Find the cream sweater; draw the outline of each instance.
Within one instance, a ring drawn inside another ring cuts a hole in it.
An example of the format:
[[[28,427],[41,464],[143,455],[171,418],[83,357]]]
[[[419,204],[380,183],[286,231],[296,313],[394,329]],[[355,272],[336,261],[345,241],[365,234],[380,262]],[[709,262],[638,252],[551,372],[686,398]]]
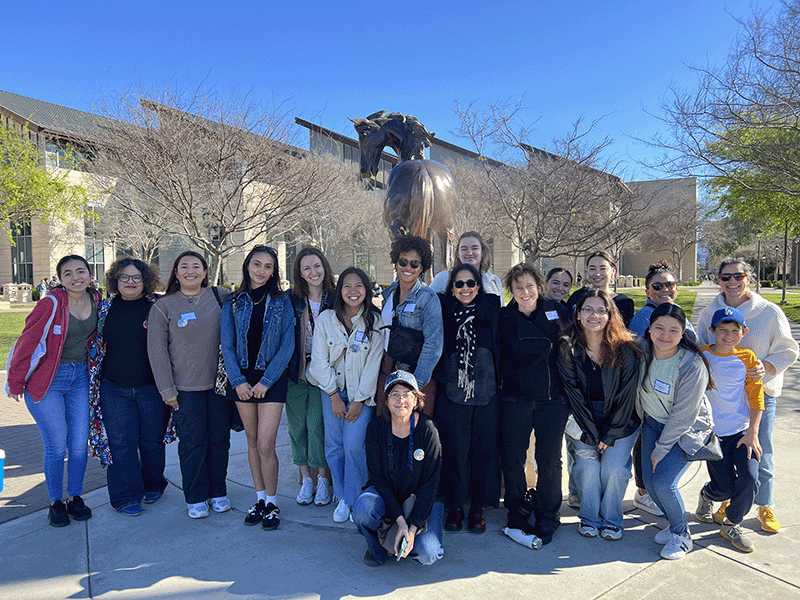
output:
[[[776,397],[781,395],[784,371],[798,359],[798,344],[793,338],[788,320],[782,310],[775,304],[765,299],[753,291],[748,291],[750,299],[737,307],[743,313],[749,329],[739,346],[752,350],[759,360],[771,363],[778,373],[774,376],[765,375],[763,382],[764,393]],[[699,317],[697,331],[700,344],[715,344],[714,335],[708,328],[715,311],[726,306],[724,293],[720,293],[710,304],[703,309]]]

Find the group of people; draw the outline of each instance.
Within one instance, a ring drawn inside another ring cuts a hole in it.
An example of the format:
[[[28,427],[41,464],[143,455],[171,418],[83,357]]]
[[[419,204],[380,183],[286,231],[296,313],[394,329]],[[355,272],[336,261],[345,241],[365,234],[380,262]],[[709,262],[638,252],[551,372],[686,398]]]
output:
[[[366,540],[365,563],[375,566],[396,555],[430,564],[442,557],[442,530],[485,532],[485,507],[498,507],[503,483],[508,528],[549,543],[560,524],[562,445],[566,431],[570,477],[569,504],[578,507],[580,535],[618,541],[623,535],[623,499],[633,465],[637,473],[637,505],[665,515],[670,525],[656,536],[665,558],[680,558],[693,547],[677,482],[689,463],[718,436],[723,457],[708,464],[709,480],[701,492],[696,518],[721,524],[722,534],[743,552],[754,547],[739,525],[755,500],[764,530],[780,529],[772,508],[772,429],[784,371],[797,359],[798,349],[782,311],[748,289],[749,265],[738,259],[722,262],[719,275],[722,292],[702,314],[696,335],[678,304],[676,279],[665,263],[653,264],[646,279],[647,305],[634,315],[633,300],[612,290],[617,268],[611,255],[598,251],[587,259],[586,285],[572,294],[571,272],[556,267],[543,279],[534,266],[521,262],[500,279],[489,270],[489,250],[474,230],[459,237],[454,268],[436,275],[429,287],[422,279],[433,263],[430,243],[413,235],[397,239],[390,250],[396,276],[376,307],[370,280],[364,271],[350,266],[336,278],[323,252],[311,247],[299,251],[292,268],[294,288],[283,291],[277,249],[259,244],[243,259],[241,284],[233,291],[209,285],[208,266],[201,253],[186,250],[175,259],[163,296],[156,295],[160,277],[151,266],[131,256],[118,259],[107,272],[108,299],[90,287],[91,269],[84,258],[72,254],[58,262],[59,285],[34,307],[8,361],[8,391],[12,398],[25,401],[40,430],[45,447],[44,470],[51,502],[48,519],[56,527],[92,517],[80,496],[86,464],[86,439],[107,470],[110,504],[123,515],[136,516],[165,493],[165,444],[176,437],[187,516],[196,519],[231,509],[226,483],[232,420],[243,425],[256,498],[243,523],[269,530],[279,527],[277,432],[285,405],[293,459],[301,478],[297,504],[325,506],[335,498],[334,522],[353,521]],[[528,490],[525,465],[530,442],[535,438],[536,486]],[[63,498],[63,459],[69,450],[67,501]]]

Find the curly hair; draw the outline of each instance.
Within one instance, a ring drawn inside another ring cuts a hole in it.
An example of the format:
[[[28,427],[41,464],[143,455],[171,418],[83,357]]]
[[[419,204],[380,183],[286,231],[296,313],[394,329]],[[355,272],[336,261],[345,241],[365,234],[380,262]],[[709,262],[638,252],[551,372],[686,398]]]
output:
[[[515,281],[526,274],[530,275],[536,283],[540,294],[541,294],[544,288],[544,281],[536,268],[532,265],[528,263],[523,262],[515,265],[505,274],[503,281],[504,285],[509,292],[512,293],[512,286]]]
[[[154,267],[135,257],[126,256],[118,259],[111,265],[106,273],[106,284],[108,291],[112,294],[119,294],[118,286],[119,276],[123,270],[130,266],[134,267],[138,270],[142,277],[143,291],[143,296],[148,297],[152,295],[161,282],[159,273]]]
[[[403,236],[394,240],[391,246],[390,257],[391,263],[396,265],[401,254],[412,251],[416,251],[420,257],[422,265],[422,270],[419,277],[431,268],[433,256],[430,243],[423,238],[416,236]]]

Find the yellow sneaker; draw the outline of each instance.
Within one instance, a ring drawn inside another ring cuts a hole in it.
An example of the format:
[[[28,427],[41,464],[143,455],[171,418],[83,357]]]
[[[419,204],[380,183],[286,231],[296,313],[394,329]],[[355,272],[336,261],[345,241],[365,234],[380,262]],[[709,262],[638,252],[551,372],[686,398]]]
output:
[[[722,525],[725,519],[726,515],[726,510],[730,503],[729,499],[722,502],[722,503],[717,511],[713,514],[713,518],[716,523]]]
[[[760,521],[762,530],[771,533],[776,533],[780,531],[781,527],[780,523],[776,518],[771,508],[766,506],[759,506],[757,512],[759,521]]]

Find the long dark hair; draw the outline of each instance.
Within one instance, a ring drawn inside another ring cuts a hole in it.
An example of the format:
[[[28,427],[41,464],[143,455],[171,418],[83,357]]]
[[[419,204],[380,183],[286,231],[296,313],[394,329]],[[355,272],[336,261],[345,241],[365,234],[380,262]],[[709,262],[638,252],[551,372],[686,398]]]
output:
[[[455,266],[451,269],[445,294],[453,296],[453,285],[459,273],[463,271],[468,271],[472,277],[478,283],[478,291],[475,299],[476,301],[485,294],[480,273],[472,264],[463,263],[462,264]]]
[[[248,269],[250,261],[255,254],[261,252],[269,254],[274,259],[274,269],[272,275],[265,284],[266,290],[272,298],[276,298],[282,295],[280,270],[279,267],[277,250],[271,247],[264,245],[257,245],[247,254],[242,264],[242,270],[243,278],[241,284],[237,287],[232,296],[232,300],[237,298],[244,292],[251,293],[251,280]]]
[[[578,317],[586,301],[590,298],[600,298],[608,312],[609,317],[603,332],[603,339],[601,343],[599,364],[603,367],[613,366],[618,367],[623,365],[626,351],[626,347],[632,348],[637,355],[642,353],[634,341],[633,335],[625,326],[619,311],[610,295],[603,291],[595,288],[589,288],[585,294],[578,300],[570,321],[565,329],[564,333],[568,338],[567,348],[571,350],[575,345],[579,345],[585,349],[588,347],[585,332]]]
[[[199,252],[189,250],[191,251],[185,251],[178,255],[173,263],[166,288],[165,295],[168,295],[176,292],[180,290],[180,283],[177,277],[177,269],[179,264],[182,259],[188,256],[194,257],[199,259],[206,273],[206,275],[201,283],[201,287],[207,287],[209,282],[208,275],[208,265],[206,260]]]
[[[74,255],[67,255],[61,258],[57,263],[56,270],[58,275],[59,283],[56,288],[64,289],[63,283],[60,283],[61,277],[61,272],[62,268],[66,263],[74,260],[82,262],[86,267],[91,279],[87,289],[95,289],[95,285],[93,281],[93,274],[91,266],[88,262],[85,257],[73,254]]]
[[[330,294],[334,292],[336,285],[330,265],[323,253],[317,248],[308,246],[300,250],[295,259],[292,270],[294,285],[292,291],[292,295],[298,298],[303,299],[307,298],[309,294],[308,284],[302,276],[300,263],[302,259],[308,256],[315,256],[319,258],[322,264],[325,273],[323,278],[322,287],[323,294]]]
[[[346,326],[345,305],[342,293],[344,281],[347,276],[353,274],[357,275],[361,280],[365,288],[365,297],[362,304],[363,310],[363,318],[365,325],[365,335],[368,339],[375,325],[376,320],[380,313],[372,302],[372,288],[369,278],[365,272],[358,268],[351,266],[344,270],[339,276],[333,299],[333,308],[337,318],[342,324]]]
[[[650,317],[650,325],[646,330],[643,338],[645,347],[644,352],[645,366],[644,377],[642,381],[643,390],[647,384],[647,376],[654,357],[654,353],[653,344],[650,335],[650,328],[659,317],[666,316],[671,317],[679,321],[683,330],[681,338],[678,344],[678,348],[683,348],[699,356],[708,372],[709,376],[708,384],[706,389],[710,390],[716,387],[711,375],[710,365],[704,354],[696,343],[691,338],[687,332],[686,326],[687,320],[684,312],[678,305],[667,302],[656,307],[653,311]]]

